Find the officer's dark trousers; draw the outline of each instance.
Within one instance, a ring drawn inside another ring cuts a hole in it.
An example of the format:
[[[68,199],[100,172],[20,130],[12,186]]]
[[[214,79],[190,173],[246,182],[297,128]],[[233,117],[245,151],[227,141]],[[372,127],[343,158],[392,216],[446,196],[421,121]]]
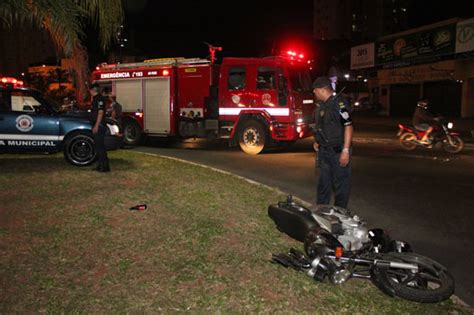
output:
[[[99,125],[99,128],[98,133],[94,134],[94,138],[95,146],[96,151],[98,160],[98,169],[103,169],[108,170],[109,168],[109,162],[106,149],[105,146],[105,138],[106,130],[107,126]]]
[[[317,190],[317,204],[330,204],[331,196],[334,189],[334,205],[347,208],[349,200],[350,190],[351,161],[346,167],[341,167],[339,163],[340,154],[330,147],[320,147],[317,157],[320,170],[320,175]]]

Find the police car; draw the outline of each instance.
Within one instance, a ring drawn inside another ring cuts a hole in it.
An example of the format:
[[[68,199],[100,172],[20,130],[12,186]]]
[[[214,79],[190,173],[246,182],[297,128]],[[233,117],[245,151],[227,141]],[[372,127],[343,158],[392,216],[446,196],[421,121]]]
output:
[[[52,101],[47,100],[38,90],[22,87],[22,82],[12,78],[0,78],[0,153],[33,153],[37,152],[52,153],[63,151],[65,159],[70,163],[77,166],[88,166],[96,160],[96,155],[92,133],[92,128],[87,112],[78,113],[60,113]],[[107,122],[108,129],[105,141],[107,150],[113,150],[120,147],[122,140],[119,134],[119,127],[112,122]]]

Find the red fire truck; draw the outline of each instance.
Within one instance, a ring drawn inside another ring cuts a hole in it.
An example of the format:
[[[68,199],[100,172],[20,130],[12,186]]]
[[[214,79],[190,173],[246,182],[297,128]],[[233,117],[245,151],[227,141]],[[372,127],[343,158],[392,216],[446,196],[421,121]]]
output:
[[[108,87],[117,98],[123,109],[123,127],[125,143],[133,145],[138,144],[144,135],[189,138],[228,138],[231,145],[239,145],[243,151],[249,154],[258,154],[266,147],[274,145],[283,145],[311,135],[312,114],[314,109],[311,81],[308,63],[299,59],[295,53],[289,52],[288,56],[260,58],[224,58],[220,65],[214,64],[206,59],[167,58],[150,60],[146,62],[98,66],[92,75],[92,79],[103,87]]]

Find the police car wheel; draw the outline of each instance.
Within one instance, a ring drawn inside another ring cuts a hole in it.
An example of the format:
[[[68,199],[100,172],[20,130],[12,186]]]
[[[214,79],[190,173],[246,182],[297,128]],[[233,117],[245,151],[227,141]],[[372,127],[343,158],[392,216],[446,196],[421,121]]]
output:
[[[139,125],[134,122],[130,121],[125,123],[124,130],[124,135],[123,140],[124,138],[124,143],[128,145],[137,145],[140,143],[142,135]]]
[[[78,166],[86,166],[92,164],[96,158],[96,154],[94,145],[94,141],[91,135],[79,133],[75,133],[68,137],[66,140],[64,148],[64,155],[66,160],[73,165]]]
[[[250,120],[245,122],[240,131],[239,136],[239,145],[242,150],[243,151],[248,154],[255,155],[259,154],[263,150],[265,146],[266,140],[267,134],[266,136],[265,130],[262,124],[254,120]]]

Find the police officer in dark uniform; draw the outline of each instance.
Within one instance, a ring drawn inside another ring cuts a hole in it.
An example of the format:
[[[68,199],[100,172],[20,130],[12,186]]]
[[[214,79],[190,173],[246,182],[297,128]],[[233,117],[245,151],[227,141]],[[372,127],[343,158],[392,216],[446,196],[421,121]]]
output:
[[[316,126],[314,131],[316,143],[315,146],[317,153],[318,164],[320,169],[320,175],[317,190],[317,204],[329,204],[334,189],[335,206],[347,208],[349,200],[350,190],[351,160],[351,146],[353,131],[352,120],[346,102],[341,96],[335,95],[331,85],[331,81],[325,77],[319,77],[313,83],[313,92],[319,102],[319,107],[316,108],[315,115]]]
[[[98,161],[98,165],[96,170],[100,172],[110,172],[109,162],[105,146],[106,124],[105,120],[106,104],[106,100],[100,93],[100,88],[98,84],[93,84],[90,88],[90,92],[92,96],[91,119],[92,129]]]

